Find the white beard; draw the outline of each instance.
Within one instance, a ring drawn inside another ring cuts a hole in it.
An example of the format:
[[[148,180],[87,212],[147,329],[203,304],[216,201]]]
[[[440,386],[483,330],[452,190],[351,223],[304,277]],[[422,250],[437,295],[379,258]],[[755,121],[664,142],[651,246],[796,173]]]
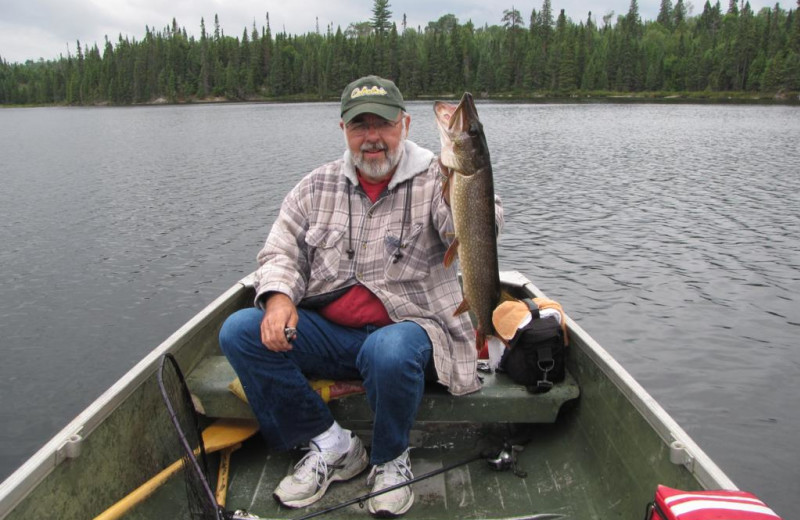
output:
[[[352,154],[353,164],[364,177],[371,181],[375,181],[379,182],[385,180],[388,174],[399,164],[404,152],[404,143],[408,132],[404,128],[402,136],[395,151],[389,150],[385,143],[381,141],[375,143],[362,145],[358,154]],[[386,157],[381,159],[369,160],[364,158],[364,151],[384,150]]]

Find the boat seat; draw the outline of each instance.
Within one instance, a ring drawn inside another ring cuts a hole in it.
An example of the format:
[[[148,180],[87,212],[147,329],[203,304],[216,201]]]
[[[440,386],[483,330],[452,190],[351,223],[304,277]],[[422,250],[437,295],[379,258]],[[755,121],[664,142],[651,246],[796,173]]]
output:
[[[554,423],[561,407],[566,402],[577,398],[580,392],[576,380],[568,372],[565,380],[555,385],[549,392],[542,394],[530,394],[523,386],[515,384],[504,374],[482,374],[483,384],[481,391],[463,396],[452,396],[440,385],[434,383],[427,386],[417,417],[417,423],[490,422]],[[225,356],[212,356],[203,360],[186,378],[197,410],[208,417],[219,418],[253,418],[252,413],[248,404],[234,395],[228,386],[237,376]],[[329,405],[335,417],[341,421],[372,421],[372,414],[364,394],[357,394],[330,401]]]

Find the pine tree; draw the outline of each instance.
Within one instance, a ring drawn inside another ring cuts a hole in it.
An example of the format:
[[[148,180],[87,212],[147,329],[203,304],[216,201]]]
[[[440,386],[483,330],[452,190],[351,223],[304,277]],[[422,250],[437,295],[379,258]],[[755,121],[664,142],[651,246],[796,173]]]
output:
[[[800,55],[792,50],[787,53],[784,63],[784,71],[783,75],[784,79],[784,86],[787,90],[795,92],[800,91]]]
[[[782,53],[777,53],[773,58],[769,60],[763,74],[761,85],[761,90],[773,92],[782,88],[784,81],[784,62]]]
[[[506,30],[504,36],[503,53],[504,59],[502,63],[502,77],[505,88],[519,88],[522,86],[523,72],[523,61],[524,43],[522,31],[523,20],[519,11],[512,7],[510,10],[504,10],[502,20],[503,26]]]
[[[559,89],[563,91],[570,92],[578,87],[578,71],[576,55],[576,47],[577,43],[568,33],[562,45],[561,57],[558,74],[559,78],[558,81]]]
[[[785,49],[786,41],[784,31],[784,25],[782,22],[786,17],[786,13],[781,9],[779,4],[776,3],[769,18],[769,30],[767,42],[767,56],[774,56]]]
[[[800,55],[800,0],[797,0],[797,7],[794,11],[791,30],[790,29],[789,46],[790,50],[796,54]]]
[[[630,34],[634,36],[640,36],[641,32],[641,19],[639,13],[638,0],[631,0],[629,7],[629,10],[626,16],[626,24]]]
[[[670,31],[672,30],[673,12],[672,4],[671,0],[662,0],[656,22],[657,21],[660,24],[666,29]]]
[[[734,41],[733,47],[735,68],[735,74],[733,88],[736,90],[749,90],[748,80],[750,76],[750,68],[756,58],[758,53],[757,49],[756,26],[754,16],[749,3],[747,1],[740,12],[738,29],[738,33]],[[752,88],[759,88],[756,85]]]
[[[521,15],[519,11],[512,6],[510,10],[508,9],[503,11],[503,16],[501,20],[503,24],[506,29],[514,29],[518,28],[523,25],[523,20]]]
[[[552,13],[551,0],[543,0],[543,4],[542,9],[539,14],[539,20],[538,25],[541,35],[542,43],[545,53],[547,53],[548,48],[553,36],[554,19]]]
[[[389,9],[390,5],[388,0],[374,0],[372,11],[373,15],[371,19],[371,24],[377,34],[381,35],[390,30],[392,24],[390,20],[392,13]]]
[[[452,13],[428,24],[425,30],[405,27],[401,33],[392,22],[381,32],[378,18],[349,25],[347,32],[328,24],[324,35],[315,30],[303,35],[271,34],[268,12],[265,27],[243,30],[240,38],[225,36],[216,15],[210,35],[200,19],[200,38],[189,38],[174,18],[160,30],[146,26],[143,40],[119,36],[116,42],[106,39],[103,45],[78,43],[56,60],[10,64],[0,57],[0,103],[142,103],[161,97],[177,102],[217,95],[232,99],[295,94],[311,97],[335,97],[339,89],[358,75],[374,72],[393,78],[409,97],[429,93],[453,93],[462,89],[488,93],[538,89],[701,90],[744,90],[768,92],[800,89],[800,16],[797,9],[786,11],[779,4],[754,14],[749,4],[731,0],[724,16],[719,0],[705,0],[700,16],[687,16],[685,0],[662,0],[658,18],[653,23],[640,19],[638,0],[630,0],[629,11],[612,25],[613,12],[603,15],[603,26],[598,28],[590,12],[585,22],[572,22],[563,10],[554,24],[549,0],[543,0],[542,11],[532,10],[526,31],[519,12],[512,6],[495,25],[476,28],[470,23],[461,26]],[[388,1],[378,1],[377,5],[389,19]]]
[[[686,8],[684,4],[683,0],[677,0],[673,12],[674,28],[679,28],[685,23],[686,19]]]

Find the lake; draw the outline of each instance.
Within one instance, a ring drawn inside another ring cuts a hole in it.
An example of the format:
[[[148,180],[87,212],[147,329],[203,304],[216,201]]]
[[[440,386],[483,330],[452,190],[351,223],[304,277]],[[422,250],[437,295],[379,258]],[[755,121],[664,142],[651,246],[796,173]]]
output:
[[[781,106],[658,104],[520,104],[483,102],[478,105],[492,154],[497,192],[505,202],[506,224],[499,242],[500,268],[520,270],[542,288],[624,365],[740,487],[756,493],[786,518],[794,508],[800,473],[800,347],[800,108]],[[345,146],[338,125],[338,103],[311,104],[235,104],[109,108],[37,108],[0,110],[0,391],[0,479],[5,478],[154,347],[227,288],[255,268],[255,259],[287,190],[312,168],[340,156]],[[438,152],[431,102],[411,102],[411,139]]]

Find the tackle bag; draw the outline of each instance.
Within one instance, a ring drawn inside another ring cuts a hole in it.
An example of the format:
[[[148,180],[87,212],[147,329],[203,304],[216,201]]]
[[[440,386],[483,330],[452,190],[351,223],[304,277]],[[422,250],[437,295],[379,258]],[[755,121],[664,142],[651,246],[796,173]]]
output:
[[[748,492],[720,490],[708,491],[684,491],[658,485],[654,501],[648,505],[645,520],[781,520],[779,516],[754,495]]]
[[[564,360],[566,348],[566,335],[565,318],[559,304],[550,300],[536,298],[535,300],[526,299],[521,301],[505,302],[496,309],[493,316],[493,322],[497,331],[508,343],[509,348],[505,351],[499,365],[498,369],[507,373],[512,380],[525,386],[530,393],[543,393],[549,391],[555,383],[563,381],[565,374]],[[547,308],[555,311],[545,312]]]

